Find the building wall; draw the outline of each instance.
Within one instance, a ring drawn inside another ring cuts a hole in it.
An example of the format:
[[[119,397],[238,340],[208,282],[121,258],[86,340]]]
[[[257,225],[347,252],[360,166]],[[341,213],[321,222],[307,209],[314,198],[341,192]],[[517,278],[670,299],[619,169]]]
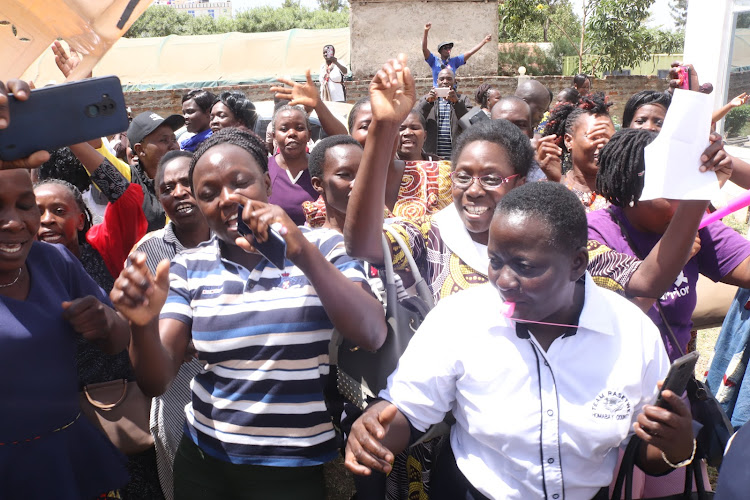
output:
[[[640,90],[664,90],[668,87],[666,81],[652,76],[612,76],[601,79],[594,79],[593,90],[605,92],[614,104],[610,111],[617,123],[621,121],[623,107],[629,97]],[[181,113],[181,97],[188,89],[129,92],[125,94],[126,104],[132,108],[133,116],[143,111],[150,110],[156,111],[164,116],[173,113]],[[458,91],[469,95],[473,102],[475,91],[479,84],[487,82],[497,86],[503,95],[513,95],[517,85],[517,77],[481,76],[475,77],[460,77]],[[273,100],[273,94],[269,89],[271,84],[257,84],[232,87],[206,88],[217,94],[225,90],[241,90],[253,101]],[[356,80],[347,83],[347,97],[349,102],[353,103],[360,98],[368,95],[369,80]],[[554,96],[564,88],[570,86],[571,80],[570,76],[545,76],[536,78],[549,88]],[[417,96],[419,97],[427,93],[432,86],[432,78],[417,78]]]
[[[428,49],[436,54],[438,44],[442,42],[455,42],[451,56],[456,56],[474,47],[489,33],[493,40],[472,56],[467,64],[458,70],[458,76],[497,74],[497,40],[498,10],[496,1],[473,0],[350,0],[351,58],[355,79],[368,78],[375,74],[384,60],[402,52],[407,54],[412,69],[417,77],[432,76],[421,51],[421,44],[425,23],[432,22],[428,40]]]

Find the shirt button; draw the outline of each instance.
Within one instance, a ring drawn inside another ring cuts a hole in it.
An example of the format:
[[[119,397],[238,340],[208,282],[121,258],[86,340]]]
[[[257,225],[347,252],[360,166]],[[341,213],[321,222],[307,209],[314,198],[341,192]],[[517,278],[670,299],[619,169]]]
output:
[[[552,498],[554,499],[558,499],[560,495],[556,493],[554,494],[553,494]]]
[[[548,410],[547,412],[548,416],[553,416],[554,413],[553,410]]]
[[[549,458],[548,461],[549,464],[553,464],[554,463],[554,459],[553,458]]]
[[[545,366],[549,367],[550,366],[548,362],[546,361],[544,362]]]

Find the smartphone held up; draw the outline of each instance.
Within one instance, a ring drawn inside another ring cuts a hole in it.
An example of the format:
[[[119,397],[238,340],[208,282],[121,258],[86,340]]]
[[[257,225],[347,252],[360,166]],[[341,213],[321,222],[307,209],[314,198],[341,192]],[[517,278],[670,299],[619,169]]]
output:
[[[10,117],[10,124],[6,129],[0,130],[0,160],[11,161],[26,157],[37,151],[44,150],[48,151],[118,133],[127,130],[129,123],[120,80],[114,76],[107,76],[43,87],[32,91],[28,99],[24,101],[17,100],[12,93],[8,95],[8,105]]]
[[[447,87],[436,87],[438,88],[434,88],[435,94],[438,97],[447,98],[451,89]]]
[[[241,203],[238,207],[237,229],[239,234],[247,238],[251,238],[250,241],[258,252],[278,268],[283,270],[285,268],[286,256],[286,242],[276,229],[271,226],[268,227],[268,239],[264,242],[258,241],[253,232],[242,219],[243,215],[244,207]]]

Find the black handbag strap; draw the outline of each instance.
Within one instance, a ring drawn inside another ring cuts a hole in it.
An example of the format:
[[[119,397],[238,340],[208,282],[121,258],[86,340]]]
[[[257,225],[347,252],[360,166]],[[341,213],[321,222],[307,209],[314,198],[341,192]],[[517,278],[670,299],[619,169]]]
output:
[[[679,352],[681,357],[685,354],[680,345],[674,333],[664,312],[660,299],[656,298],[655,304],[674,348]],[[643,257],[632,240],[626,228],[620,219],[614,212],[610,206],[607,210],[611,217],[618,225],[624,238],[635,255],[639,260],[643,261]]]
[[[625,450],[617,476],[611,500],[621,500],[624,486],[625,493],[624,500],[633,500],[633,493],[632,488],[634,467],[636,466],[636,459],[642,440],[633,434]],[[668,498],[681,498],[691,499],[693,480],[695,478],[696,490],[699,499],[701,500],[710,498],[706,491],[701,468],[700,460],[695,460],[685,467],[685,478],[683,494],[676,494]]]

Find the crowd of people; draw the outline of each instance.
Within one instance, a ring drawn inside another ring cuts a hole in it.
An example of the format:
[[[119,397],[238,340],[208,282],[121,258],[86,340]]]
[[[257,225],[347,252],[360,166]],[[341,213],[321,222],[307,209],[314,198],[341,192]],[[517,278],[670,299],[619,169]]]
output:
[[[668,389],[660,393],[667,406],[654,405],[670,363],[688,350],[699,274],[740,287],[737,301],[746,302],[750,280],[750,242],[719,220],[699,229],[708,201],[643,200],[645,149],[659,133],[671,102],[671,91],[640,91],[627,100],[619,131],[610,116],[611,101],[580,74],[557,97],[537,79],[522,79],[512,96],[487,83],[468,93],[459,91],[455,72],[492,37],[454,58],[451,42],[440,43],[437,57],[426,48],[430,24],[425,24],[422,50],[435,84],[421,97],[404,55],[385,62],[343,125],[325,103],[346,100],[344,67],[327,44],[319,82],[278,80],[274,115],[264,137],[258,137],[256,107],[243,92],[192,89],[182,97],[182,115],[137,114],[123,133],[0,164],[0,357],[11,376],[1,385],[0,498],[125,499],[326,499],[326,465],[339,457],[354,476],[357,499],[607,499],[625,445],[637,438],[638,499],[684,491],[685,466],[700,459],[689,402]],[[412,268],[419,270],[435,305],[414,334],[384,389],[360,406],[341,389],[333,338],[375,353],[396,331],[384,308],[383,274],[390,266],[398,273],[398,299],[415,295]],[[119,380],[129,382],[151,400],[148,428],[154,443],[126,456],[81,413],[82,395],[92,385]],[[750,165],[729,155],[714,132],[697,163],[702,170],[750,189]],[[720,395],[728,370],[742,380],[744,351],[728,332],[720,340],[720,360],[708,378]],[[18,118],[8,114],[7,99],[34,99],[25,81],[0,82],[0,134]],[[314,109],[326,138],[313,143],[309,115]],[[748,324],[745,304],[739,304],[730,321],[739,329]],[[746,400],[732,423],[739,428],[750,413]],[[62,72],[71,70],[58,43],[54,48]],[[447,421],[451,430],[433,438],[430,430]],[[280,267],[268,249],[283,253]]]

